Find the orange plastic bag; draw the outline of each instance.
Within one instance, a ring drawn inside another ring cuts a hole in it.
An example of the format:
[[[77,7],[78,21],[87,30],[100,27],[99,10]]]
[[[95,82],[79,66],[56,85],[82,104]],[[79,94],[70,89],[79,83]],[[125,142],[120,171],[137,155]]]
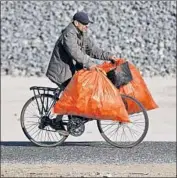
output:
[[[132,74],[133,80],[126,85],[120,87],[119,90],[120,94],[123,94],[131,96],[135,98],[144,106],[146,110],[151,110],[157,108],[158,108],[158,106],[153,99],[152,96],[149,91],[146,84],[137,68],[132,64],[129,62],[128,62],[130,70]],[[111,70],[118,65],[119,65],[125,62],[125,60],[123,59],[117,59],[115,64],[109,63],[111,62],[106,62],[101,65],[99,65],[99,69],[100,68],[106,72],[110,71]],[[134,105],[133,102],[128,102],[128,111],[129,115],[131,113],[139,112],[139,108]]]
[[[107,120],[116,120],[124,122],[130,122],[127,111],[126,111],[125,107],[118,90],[117,89],[102,72],[94,70],[86,70],[84,69],[79,71],[75,74],[70,82],[63,92],[61,97],[54,106],[53,111],[60,115],[76,115],[84,117],[91,118]]]

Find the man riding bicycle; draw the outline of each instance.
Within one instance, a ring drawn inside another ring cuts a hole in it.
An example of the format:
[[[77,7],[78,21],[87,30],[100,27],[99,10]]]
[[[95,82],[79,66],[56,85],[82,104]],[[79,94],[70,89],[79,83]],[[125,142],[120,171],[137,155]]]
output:
[[[77,12],[73,17],[72,22],[62,31],[60,36],[55,45],[48,67],[46,75],[50,80],[56,84],[65,88],[71,79],[75,72],[84,68],[92,69],[96,67],[96,59],[103,60],[108,60],[114,62],[115,56],[109,52],[104,51],[100,48],[96,47],[89,37],[88,37],[86,33],[88,28],[88,24],[92,22],[89,19],[87,14],[83,12]],[[53,124],[56,130],[62,135],[67,135],[69,134],[61,124],[60,124],[62,116],[57,116],[57,118],[53,120]]]

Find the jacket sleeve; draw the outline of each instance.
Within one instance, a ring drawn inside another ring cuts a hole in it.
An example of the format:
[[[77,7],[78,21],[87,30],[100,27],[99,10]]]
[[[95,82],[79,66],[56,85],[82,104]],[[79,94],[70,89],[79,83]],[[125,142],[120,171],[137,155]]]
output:
[[[96,46],[93,42],[89,37],[87,37],[86,42],[86,53],[90,56],[97,59],[102,60],[109,60],[108,58],[111,56],[113,56],[113,54],[109,52],[103,50]]]
[[[68,32],[63,34],[63,45],[66,51],[73,59],[79,63],[83,64],[83,66],[88,68],[89,67],[90,67],[95,64],[91,61],[92,59],[92,58],[86,54],[85,54],[81,51],[80,47],[77,43],[77,34],[71,31]]]

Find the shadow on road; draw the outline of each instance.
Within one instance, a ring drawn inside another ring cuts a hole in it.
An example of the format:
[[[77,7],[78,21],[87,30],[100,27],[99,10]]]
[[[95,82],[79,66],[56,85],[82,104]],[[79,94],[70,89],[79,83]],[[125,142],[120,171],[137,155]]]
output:
[[[71,146],[75,146],[75,147],[79,146],[84,147],[88,146],[89,147],[93,147],[110,148],[116,148],[112,146],[105,142],[97,141],[99,142],[78,142],[75,141],[71,142],[65,142],[61,145],[57,147],[63,147],[67,146],[67,147]],[[23,141],[3,141],[2,143],[1,141],[1,146],[7,147],[10,146],[10,147],[13,146],[19,146],[26,147],[24,146],[31,147],[38,147],[31,142]],[[151,143],[154,146],[159,146],[159,145],[163,146],[167,146],[169,144],[175,145],[173,146],[176,147],[176,143],[174,142],[165,142],[167,141],[163,142],[157,141],[158,142],[152,141],[146,141],[144,142],[143,142],[136,146],[136,147],[143,148],[148,147]]]
[[[61,145],[60,146],[60,147],[63,146],[61,147],[66,146],[85,146],[98,147],[102,146],[103,147],[111,147],[109,148],[113,147],[105,142],[101,142],[97,141],[99,142],[65,142]],[[32,146],[37,147],[36,145],[31,142],[25,141],[3,141],[2,143],[1,141],[1,146],[27,146],[31,147]]]

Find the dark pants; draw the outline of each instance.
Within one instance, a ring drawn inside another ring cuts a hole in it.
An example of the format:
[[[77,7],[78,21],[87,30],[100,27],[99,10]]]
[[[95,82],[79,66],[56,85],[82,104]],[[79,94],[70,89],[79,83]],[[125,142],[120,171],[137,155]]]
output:
[[[61,84],[60,87],[62,86],[63,91],[67,86],[69,83],[71,79],[72,78],[69,79]],[[62,120],[63,115],[57,115],[56,120],[56,122],[58,122]],[[59,85],[58,84],[58,86],[59,86]]]
[[[71,78],[61,84],[64,89],[65,89],[71,80]]]
[[[64,90],[67,86],[69,83],[71,79],[71,78],[61,84],[59,84],[50,79],[53,83],[55,83],[58,87],[63,89]]]

